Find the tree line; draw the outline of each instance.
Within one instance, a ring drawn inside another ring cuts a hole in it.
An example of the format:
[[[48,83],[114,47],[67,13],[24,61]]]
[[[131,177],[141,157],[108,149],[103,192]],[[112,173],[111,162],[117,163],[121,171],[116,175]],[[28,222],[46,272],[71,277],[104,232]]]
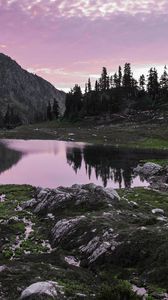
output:
[[[5,116],[0,115],[0,126],[2,129],[2,127],[10,129],[11,128],[22,125],[23,121],[19,111],[12,105],[8,104],[7,107],[6,111],[4,115]],[[49,120],[50,121],[56,119],[58,119],[59,115],[59,107],[58,103],[56,99],[52,100],[52,105],[50,101],[49,101],[44,112],[40,113],[37,111],[35,112],[34,110],[32,113],[36,122],[45,121]]]
[[[83,94],[81,88],[77,83],[66,96],[66,103],[65,118],[71,119],[78,117],[97,115],[105,113],[113,114],[114,113],[122,112],[127,109],[142,110],[154,110],[159,108],[168,107],[168,73],[166,65],[162,75],[159,79],[157,68],[150,68],[147,77],[143,73],[138,80],[134,78],[130,63],[125,63],[123,70],[120,65],[117,72],[112,75],[109,75],[106,67],[103,67],[101,75],[99,79],[95,81],[93,87],[92,85],[90,77],[85,85],[85,90]]]

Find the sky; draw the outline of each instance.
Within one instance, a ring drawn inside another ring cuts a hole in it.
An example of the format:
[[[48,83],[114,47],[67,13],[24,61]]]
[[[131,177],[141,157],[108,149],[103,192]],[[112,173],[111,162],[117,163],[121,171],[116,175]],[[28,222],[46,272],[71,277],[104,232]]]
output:
[[[0,0],[0,52],[9,55],[14,59],[24,68],[48,80],[58,88],[67,91],[77,83],[83,87],[89,76],[93,81],[100,75],[102,67],[106,66],[109,73],[111,74],[117,70],[119,65],[123,66],[125,62],[131,62],[135,77],[137,77],[143,72],[147,73],[149,68],[155,66],[159,69],[159,74],[162,72],[164,65],[168,63],[168,0]]]

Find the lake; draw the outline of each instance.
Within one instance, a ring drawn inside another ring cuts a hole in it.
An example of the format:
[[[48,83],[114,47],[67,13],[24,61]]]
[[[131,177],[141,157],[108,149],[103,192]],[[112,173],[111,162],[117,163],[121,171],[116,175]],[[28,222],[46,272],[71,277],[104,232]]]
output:
[[[0,140],[0,184],[30,184],[35,186],[48,187],[52,188],[60,186],[70,186],[76,183],[79,184],[84,184],[92,182],[99,185],[116,188],[146,186],[149,184],[133,174],[133,167],[134,169],[141,160],[148,160],[156,158],[162,158],[163,154],[146,151],[133,151],[117,149],[111,146],[92,145],[88,144],[72,142],[66,142],[50,140]]]

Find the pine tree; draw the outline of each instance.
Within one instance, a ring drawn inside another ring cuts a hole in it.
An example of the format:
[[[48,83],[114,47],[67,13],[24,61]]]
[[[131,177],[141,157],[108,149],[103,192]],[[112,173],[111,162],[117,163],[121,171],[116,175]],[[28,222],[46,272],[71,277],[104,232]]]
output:
[[[95,82],[95,91],[98,92],[99,90],[99,85],[97,79]]]
[[[109,90],[110,86],[110,80],[109,76],[107,76],[106,87],[107,90]]]
[[[111,90],[113,87],[113,76],[110,76],[109,82]]]
[[[57,99],[54,99],[53,106],[53,114],[56,119],[58,119],[59,115],[59,106],[57,101],[55,100]]]
[[[101,76],[100,83],[101,84],[100,87],[101,87],[101,91],[106,91],[108,87],[108,80],[107,69],[104,67],[103,67]]]
[[[114,87],[117,88],[118,86],[118,78],[117,73],[115,73],[113,79],[114,83]]]
[[[132,85],[132,76],[131,67],[130,63],[126,63],[124,67],[123,83],[123,87],[128,88],[126,89],[130,89]]]
[[[118,73],[118,86],[121,87],[122,83],[122,70],[121,66],[119,66]]]
[[[151,68],[149,71],[148,80],[147,86],[147,90],[149,95],[152,96],[152,99],[155,100],[159,92],[159,88],[158,75],[157,70],[155,68]]]
[[[66,108],[64,116],[68,118],[70,117],[71,118],[77,117],[82,107],[82,94],[80,86],[76,84],[69,94],[66,95]]]
[[[92,88],[91,85],[91,81],[89,77],[88,82],[88,92],[91,92]]]
[[[163,75],[161,76],[160,83],[161,88],[165,90],[168,90],[168,79],[167,66],[165,66],[164,69]]]
[[[144,91],[145,89],[145,82],[146,82],[144,74],[142,74],[139,79],[139,83],[140,89]]]
[[[85,87],[85,94],[87,94],[88,90],[88,84],[86,82]]]

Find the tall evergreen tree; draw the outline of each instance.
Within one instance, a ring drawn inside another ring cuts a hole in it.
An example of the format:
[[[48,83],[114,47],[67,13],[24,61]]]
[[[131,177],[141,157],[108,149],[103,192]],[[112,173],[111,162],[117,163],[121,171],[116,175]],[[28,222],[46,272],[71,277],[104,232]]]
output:
[[[146,82],[144,74],[142,74],[139,79],[139,83],[140,89],[144,91],[145,89],[145,82]]]
[[[91,92],[92,89],[90,77],[88,80],[88,92]]]
[[[114,83],[114,87],[117,88],[118,86],[118,78],[117,73],[115,73],[113,79]]]
[[[121,66],[119,66],[118,73],[118,86],[121,87],[122,83],[122,70]]]
[[[113,87],[113,76],[111,75],[109,79],[109,83],[111,90]]]
[[[76,117],[80,111],[82,107],[82,94],[80,86],[76,84],[69,94],[66,95],[66,108],[64,116],[69,118],[70,117]]]
[[[157,70],[155,68],[151,68],[149,71],[148,79],[147,88],[148,94],[153,98],[151,99],[155,100],[159,92],[159,88],[158,75]]]
[[[86,82],[85,87],[85,94],[87,94],[88,90],[88,84]]]
[[[106,87],[107,90],[109,90],[110,86],[110,80],[109,76],[107,76]]]
[[[56,119],[59,117],[59,106],[57,101],[55,100],[57,99],[54,99],[53,106],[53,114]]]
[[[107,69],[104,67],[103,67],[100,81],[101,89],[101,91],[106,91],[108,87],[108,80]]]
[[[132,76],[131,67],[130,63],[126,63],[124,67],[123,83],[123,87],[128,88],[126,89],[130,89],[132,85]]]
[[[168,77],[167,66],[165,66],[164,69],[164,71],[161,77],[160,82],[160,87],[165,90],[167,91],[168,89]]]
[[[97,79],[95,82],[95,91],[98,92],[99,90],[99,85]]]

